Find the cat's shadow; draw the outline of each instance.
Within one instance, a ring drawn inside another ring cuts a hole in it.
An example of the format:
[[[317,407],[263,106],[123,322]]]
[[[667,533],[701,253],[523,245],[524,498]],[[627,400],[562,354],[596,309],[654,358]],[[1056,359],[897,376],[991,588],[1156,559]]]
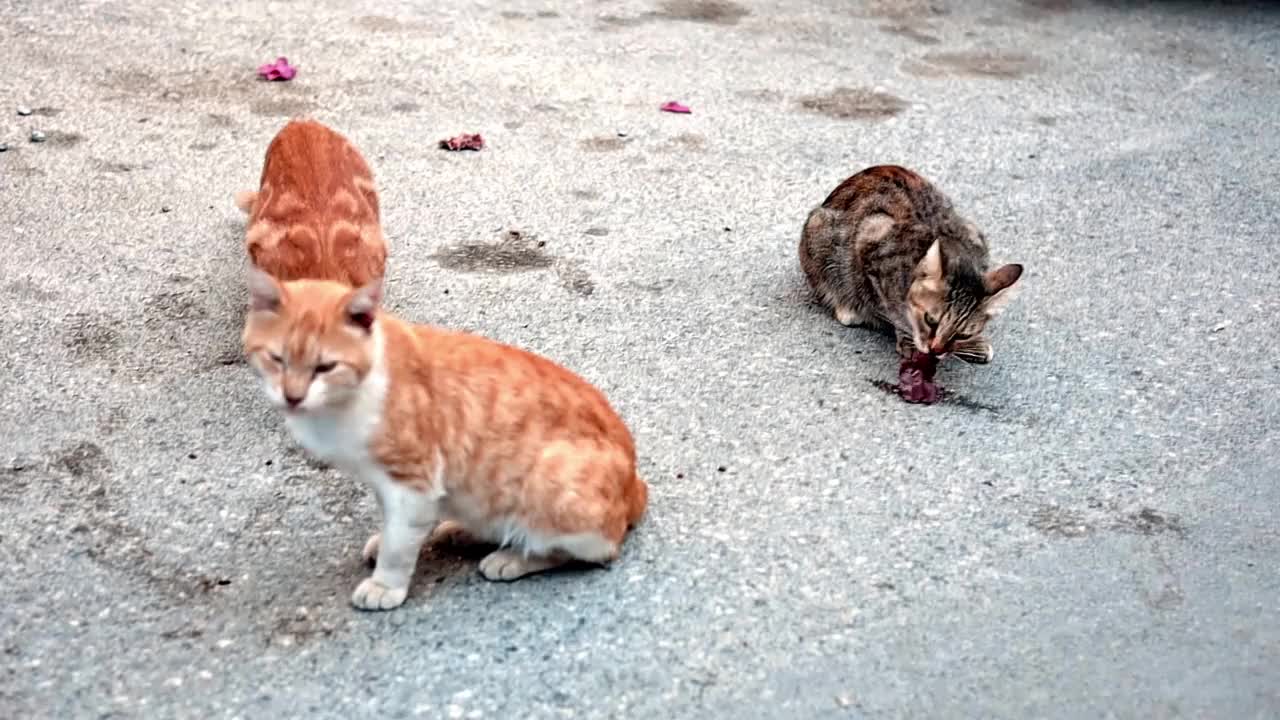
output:
[[[866,338],[861,347],[856,347],[850,350],[854,355],[875,357],[880,354],[894,361],[900,360],[897,350],[896,336],[891,328],[880,326],[844,326],[834,319],[831,311],[811,292],[806,292],[799,296],[807,309],[817,317],[826,319],[833,325],[832,334],[844,340],[853,336]],[[975,412],[1001,413],[1001,407],[974,400],[944,386],[939,404],[948,405]],[[962,379],[977,369],[959,359],[943,364],[939,373],[943,378]],[[898,388],[895,383],[882,379],[866,377],[868,384],[884,393],[899,396]]]
[[[530,575],[511,581],[488,581],[480,575],[479,562],[496,549],[498,545],[483,543],[460,543],[445,542],[432,545],[423,545],[411,587],[419,586],[426,587],[452,580],[464,580],[472,577],[481,582],[491,582],[502,585],[544,578],[574,577],[607,570],[609,566],[574,560],[562,566]],[[361,572],[371,572],[377,564],[372,560],[359,562]]]

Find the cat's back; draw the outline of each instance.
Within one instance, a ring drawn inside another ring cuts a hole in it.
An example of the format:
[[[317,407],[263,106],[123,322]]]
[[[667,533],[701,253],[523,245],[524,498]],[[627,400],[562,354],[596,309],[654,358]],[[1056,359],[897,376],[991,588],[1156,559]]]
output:
[[[320,279],[337,281],[357,287],[383,275],[387,250],[380,226],[380,210],[372,173],[364,158],[350,141],[334,130],[314,120],[291,120],[272,140],[265,155],[259,189],[249,202],[248,250],[255,264],[279,280]]]
[[[379,219],[379,209],[375,195],[364,203],[349,201],[343,194],[359,194],[364,185],[373,190],[373,175],[365,159],[347,138],[317,120],[290,120],[277,134],[268,146],[260,180],[260,192],[269,192],[278,198],[275,203],[264,203],[255,210],[255,215],[280,219],[301,216],[309,212],[323,216],[329,214],[351,219]]]
[[[831,192],[822,205],[827,209],[842,212],[850,212],[863,217],[877,213],[886,214],[899,221],[926,220],[932,216],[950,210],[950,203],[928,180],[912,170],[896,165],[880,165],[867,168],[846,179]]]
[[[467,416],[456,418],[464,424],[471,423],[497,434],[531,432],[547,436],[608,442],[634,458],[634,442],[629,430],[601,390],[577,373],[537,353],[474,334],[405,323],[398,332],[405,333],[405,356],[399,372],[411,374],[413,382],[427,384],[448,406]]]

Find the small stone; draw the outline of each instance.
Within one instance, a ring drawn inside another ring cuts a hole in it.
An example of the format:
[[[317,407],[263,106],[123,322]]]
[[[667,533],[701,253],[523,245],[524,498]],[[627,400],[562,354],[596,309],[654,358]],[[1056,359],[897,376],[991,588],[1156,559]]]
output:
[[[168,205],[165,205],[161,207],[161,212],[164,213],[168,213],[172,211],[172,207]],[[194,454],[192,457],[194,458]]]
[[[33,130],[30,135],[31,142],[36,143],[40,143],[46,141],[46,135],[44,132],[37,130]]]
[[[1224,330],[1232,324],[1230,320],[1228,320],[1219,323],[1211,328],[1210,333],[1218,333]]]
[[[6,152],[8,149],[8,145],[5,143],[0,143],[0,152]]]
[[[32,108],[25,106],[17,106],[17,114],[20,116],[30,116],[32,113]]]

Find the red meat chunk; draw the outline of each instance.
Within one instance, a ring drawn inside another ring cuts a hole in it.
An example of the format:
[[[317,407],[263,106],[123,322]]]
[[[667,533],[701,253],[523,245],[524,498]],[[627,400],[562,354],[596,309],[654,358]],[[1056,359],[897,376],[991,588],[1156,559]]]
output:
[[[899,370],[899,381],[896,389],[898,394],[908,403],[933,404],[940,400],[942,395],[941,388],[933,381],[939,362],[937,356],[927,353],[914,352],[910,358],[902,360]]]

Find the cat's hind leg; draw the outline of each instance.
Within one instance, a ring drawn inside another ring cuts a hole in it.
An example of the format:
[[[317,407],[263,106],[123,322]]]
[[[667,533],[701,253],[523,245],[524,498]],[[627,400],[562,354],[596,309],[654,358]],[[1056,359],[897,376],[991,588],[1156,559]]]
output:
[[[497,582],[512,581],[528,575],[556,568],[569,562],[571,558],[558,554],[528,556],[509,548],[501,548],[491,553],[482,559],[478,569],[485,579]]]
[[[825,307],[834,309],[838,320],[847,326],[848,311],[840,306],[831,274],[836,254],[840,252],[839,235],[839,214],[820,205],[812,210],[806,220],[799,245],[799,259],[801,268],[816,300]]]
[[[557,568],[574,561],[596,564],[604,564],[617,557],[618,546],[597,533],[577,533],[551,538],[529,537],[524,550],[517,548],[499,548],[481,560],[479,568],[481,575],[491,581],[511,581],[529,575]]]
[[[480,564],[480,573],[488,580],[506,581],[559,567],[573,561],[604,565],[617,557],[631,521],[637,519],[638,504],[645,501],[636,495],[637,476],[634,461],[622,447],[601,447],[593,442],[560,441],[549,444],[542,452],[524,481],[525,506],[494,525],[503,546],[485,557]]]

